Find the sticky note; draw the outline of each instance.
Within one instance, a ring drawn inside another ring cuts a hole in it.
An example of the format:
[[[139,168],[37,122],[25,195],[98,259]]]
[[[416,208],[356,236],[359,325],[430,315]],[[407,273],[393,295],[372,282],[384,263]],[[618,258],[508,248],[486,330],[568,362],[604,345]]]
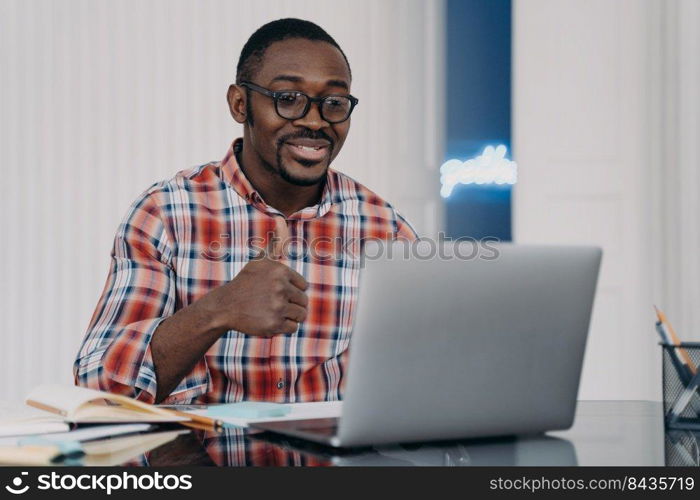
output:
[[[290,412],[290,408],[284,404],[263,402],[241,402],[237,403],[233,403],[217,405],[210,405],[206,411],[206,416],[217,418],[246,418],[250,419],[285,416]]]

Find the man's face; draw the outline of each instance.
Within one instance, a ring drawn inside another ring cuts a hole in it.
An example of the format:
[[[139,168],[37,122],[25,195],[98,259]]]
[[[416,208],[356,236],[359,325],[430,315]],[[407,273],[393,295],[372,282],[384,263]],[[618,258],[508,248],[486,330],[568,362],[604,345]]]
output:
[[[336,157],[343,145],[350,127],[350,118],[343,123],[330,124],[321,117],[318,103],[312,103],[306,116],[295,120],[288,120],[277,115],[273,98],[249,90],[247,94],[250,101],[247,108],[253,114],[254,120],[248,119],[247,128],[253,148],[267,168],[277,173],[285,180],[296,185],[313,185],[323,180],[330,163]],[[291,39],[271,44],[266,50],[258,72],[253,78],[252,83],[273,91],[294,90],[302,92],[311,97],[321,97],[333,94],[348,95],[350,91],[350,76],[348,67],[340,51],[329,43],[300,39]]]

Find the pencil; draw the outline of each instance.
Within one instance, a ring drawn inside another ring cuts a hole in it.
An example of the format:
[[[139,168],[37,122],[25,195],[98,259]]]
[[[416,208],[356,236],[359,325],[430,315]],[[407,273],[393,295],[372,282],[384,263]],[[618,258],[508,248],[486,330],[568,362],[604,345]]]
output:
[[[223,424],[221,420],[191,413],[172,409],[168,409],[166,410],[175,414],[175,415],[190,418],[191,422],[179,422],[186,426],[198,429],[210,430],[218,430],[222,428]]]
[[[680,346],[681,342],[675,331],[670,323],[667,319],[665,314],[656,306],[654,304],[654,309],[655,309],[658,320],[664,325],[674,344]],[[678,347],[677,350],[684,361],[691,371],[693,375],[697,372],[697,366],[695,365],[685,349]]]

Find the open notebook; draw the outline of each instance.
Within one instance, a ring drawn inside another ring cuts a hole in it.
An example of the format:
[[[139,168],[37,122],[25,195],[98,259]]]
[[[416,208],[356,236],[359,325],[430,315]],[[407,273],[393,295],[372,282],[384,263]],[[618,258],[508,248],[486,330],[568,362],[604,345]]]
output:
[[[37,387],[27,396],[26,403],[31,406],[54,414],[61,417],[64,421],[72,423],[98,423],[143,422],[153,423],[170,422],[186,422],[192,420],[191,416],[163,408],[147,404],[128,397],[75,386],[50,384]]]
[[[73,459],[79,461],[69,465],[102,466],[111,466],[120,465],[129,460],[137,457],[174,439],[178,436],[191,431],[184,429],[178,430],[150,433],[133,433],[121,436],[84,441],[79,444],[79,456]],[[60,434],[63,439],[57,439],[50,438],[36,444],[22,445],[0,445],[0,465],[28,465],[32,466],[51,465],[57,461],[61,462],[64,451],[61,446],[62,442],[69,441],[73,437],[78,438],[76,430],[71,433]]]
[[[21,435],[50,433],[67,431],[70,427],[61,416],[47,413],[47,412],[17,404],[4,403],[0,403],[0,440],[6,436],[17,436]]]

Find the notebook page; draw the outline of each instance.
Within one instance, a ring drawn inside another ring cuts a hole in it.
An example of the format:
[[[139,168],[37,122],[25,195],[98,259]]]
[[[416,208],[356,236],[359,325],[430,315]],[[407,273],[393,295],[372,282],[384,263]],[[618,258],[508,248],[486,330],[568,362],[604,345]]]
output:
[[[17,403],[12,403],[0,402],[0,437],[5,436],[12,436],[30,434],[37,434],[66,431],[69,427],[61,416],[48,413],[44,411]]]
[[[58,413],[64,416],[70,416],[75,410],[88,401],[96,399],[102,399],[106,396],[99,391],[88,389],[83,387],[55,384],[45,384],[37,387],[31,391],[26,400],[28,405],[47,411]]]

